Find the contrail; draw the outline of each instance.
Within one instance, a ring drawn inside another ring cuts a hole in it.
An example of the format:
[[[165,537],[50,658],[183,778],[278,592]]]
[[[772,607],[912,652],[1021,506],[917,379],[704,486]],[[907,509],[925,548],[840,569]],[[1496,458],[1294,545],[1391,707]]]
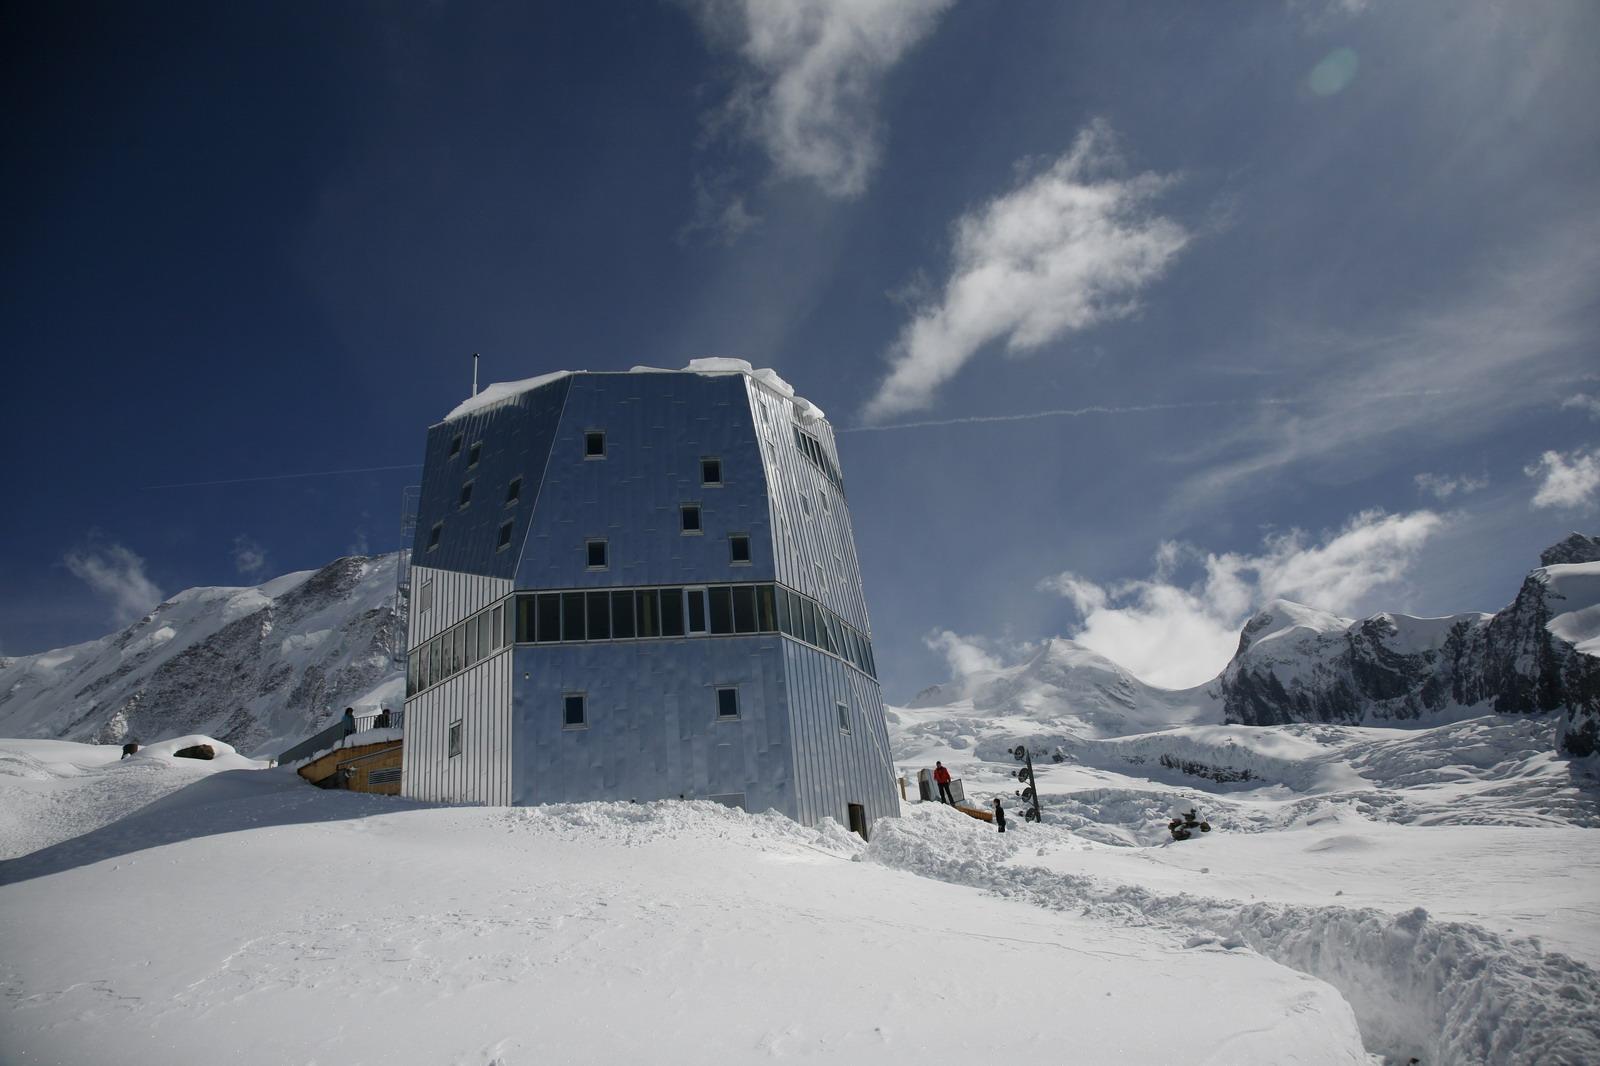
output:
[[[144,487],[150,490],[216,486],[271,481],[335,476],[388,471],[421,469],[421,463],[382,466],[311,472],[292,473],[180,483],[153,485]]]
[[[1251,406],[1287,406],[1296,401],[1285,399],[1258,399],[1181,402],[1158,404],[1115,406],[1096,405],[1077,408],[1057,409],[1004,415],[970,416],[938,420],[929,420],[881,425],[862,425],[837,429],[835,433],[874,432],[965,424],[1011,422],[1057,417],[1076,417],[1098,414],[1111,415],[1211,408],[1246,405]]]

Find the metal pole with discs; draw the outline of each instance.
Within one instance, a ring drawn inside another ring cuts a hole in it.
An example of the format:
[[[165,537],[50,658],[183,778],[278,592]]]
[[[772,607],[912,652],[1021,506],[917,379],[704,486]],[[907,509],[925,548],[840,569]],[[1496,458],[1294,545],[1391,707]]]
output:
[[[1019,745],[1011,751],[1015,760],[1025,762],[1025,767],[1014,772],[1014,776],[1025,785],[1019,794],[1024,801],[1032,804],[1024,813],[1025,821],[1038,823],[1041,819],[1041,811],[1038,798],[1037,784],[1030,751],[1024,746]]]

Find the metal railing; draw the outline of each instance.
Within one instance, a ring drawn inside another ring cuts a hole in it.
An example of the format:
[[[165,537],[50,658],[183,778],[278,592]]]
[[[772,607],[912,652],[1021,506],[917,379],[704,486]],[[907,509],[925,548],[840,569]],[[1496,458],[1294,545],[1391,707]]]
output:
[[[319,752],[331,749],[347,737],[369,730],[383,728],[403,728],[404,710],[378,710],[354,715],[352,719],[341,718],[328,727],[295,745],[278,756],[277,762],[281,765],[307,758]]]

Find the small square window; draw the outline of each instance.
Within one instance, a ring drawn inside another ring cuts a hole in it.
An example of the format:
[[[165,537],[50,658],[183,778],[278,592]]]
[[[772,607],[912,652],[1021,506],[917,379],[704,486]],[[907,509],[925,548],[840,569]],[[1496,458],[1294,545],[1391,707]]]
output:
[[[701,458],[702,485],[716,487],[723,485],[721,461],[718,457]]]
[[[585,431],[584,455],[585,459],[602,459],[606,457],[606,450],[605,433],[601,431]]]
[[[563,729],[579,729],[587,727],[586,696],[582,693],[566,693],[564,697],[564,706]]]
[[[430,578],[422,583],[420,590],[418,612],[419,614],[430,610],[433,604],[433,580]]]
[[[591,539],[586,541],[586,565],[589,570],[605,570],[608,566],[608,545],[606,539]]]
[[[448,757],[455,757],[462,754],[463,746],[463,733],[464,723],[460,719],[449,724],[447,743]]]
[[[440,544],[442,533],[443,523],[439,522],[434,524],[431,529],[427,549],[429,551],[436,550]]]
[[[840,732],[846,734],[852,733],[850,712],[847,703],[840,702],[836,704]]]
[[[520,499],[520,493],[523,479],[519,476],[510,480],[506,493],[504,504],[509,505],[515,503]]]
[[[463,442],[463,436],[458,434],[453,437],[448,457],[453,458],[460,454]]]
[[[801,493],[799,497],[804,514],[809,518],[812,514],[812,509],[809,499],[806,494]]]
[[[732,534],[729,537],[730,559],[731,565],[749,565],[751,561],[750,537],[746,534]]]
[[[703,532],[701,517],[701,508],[699,504],[683,504],[680,509],[681,521],[681,531],[685,534],[698,534]]]
[[[458,505],[459,509],[465,509],[470,503],[473,490],[473,481],[468,481],[463,484],[460,494]]]
[[[496,551],[506,550],[510,545],[512,540],[514,521],[506,521],[500,526],[498,535]]]
[[[476,442],[469,447],[468,458],[468,468],[470,469],[478,464],[481,454],[482,442]]]
[[[716,691],[717,705],[717,718],[722,719],[738,718],[740,715],[739,708],[738,691],[737,687],[718,687]]]
[[[831,502],[827,490],[819,490],[819,499],[822,505],[824,513],[831,514]]]

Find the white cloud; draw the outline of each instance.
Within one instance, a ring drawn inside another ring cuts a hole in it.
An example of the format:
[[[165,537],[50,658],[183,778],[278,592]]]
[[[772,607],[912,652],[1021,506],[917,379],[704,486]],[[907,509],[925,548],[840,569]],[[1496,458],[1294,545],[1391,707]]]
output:
[[[1424,472],[1414,476],[1414,481],[1419,491],[1429,494],[1442,501],[1456,494],[1467,495],[1487,488],[1490,482],[1487,474],[1477,478],[1466,475],[1442,475]]]
[[[1586,412],[1591,418],[1600,419],[1600,398],[1583,393],[1579,393],[1565,399],[1561,405],[1562,409],[1576,409]]]
[[[721,115],[764,149],[780,176],[811,181],[832,197],[851,198],[864,192],[881,150],[877,103],[881,83],[896,63],[929,34],[952,0],[687,0],[713,44],[736,51],[743,67]]]
[[[1101,586],[1069,571],[1046,578],[1039,587],[1069,598],[1083,620],[1072,639],[1114,660],[1150,684],[1178,688],[1202,684],[1217,675],[1237,648],[1240,630],[1252,611],[1273,598],[1294,599],[1333,613],[1352,613],[1371,593],[1398,584],[1421,547],[1445,524],[1441,516],[1425,510],[1397,516],[1374,510],[1357,514],[1341,529],[1316,544],[1300,529],[1266,537],[1258,554],[1204,553],[1190,546],[1167,542],[1157,550],[1155,572],[1148,578]],[[1177,569],[1186,561],[1199,563],[1202,574],[1186,585],[1173,580]]]
[[[235,538],[233,552],[236,569],[243,576],[249,577],[260,573],[266,566],[266,551],[261,545],[245,535],[241,534]]]
[[[109,601],[113,620],[119,625],[124,625],[143,617],[164,598],[160,590],[145,572],[145,560],[119,543],[104,546],[96,545],[68,552],[62,559],[69,571],[82,580],[97,593]]]
[[[1035,350],[1067,334],[1134,313],[1138,291],[1158,278],[1191,238],[1185,227],[1150,210],[1149,202],[1170,185],[1172,179],[1148,172],[1127,178],[1108,126],[1098,121],[1081,131],[1070,150],[1039,174],[960,218],[954,226],[951,272],[939,301],[919,308],[903,328],[890,353],[891,371],[866,410],[875,419],[929,407],[939,386],[957,374],[983,346],[1002,339],[1011,355]]]
[[[1557,508],[1591,510],[1596,506],[1596,497],[1600,490],[1600,448],[1590,449],[1579,448],[1569,452],[1547,451],[1534,463],[1525,468],[1525,475],[1540,479],[1540,484],[1532,500],[1532,506],[1539,508]]]
[[[926,647],[943,655],[953,678],[960,679],[976,673],[1000,669],[1037,651],[1037,645],[1029,642],[1001,641],[979,636],[962,635],[947,629],[932,631],[922,638]]]

